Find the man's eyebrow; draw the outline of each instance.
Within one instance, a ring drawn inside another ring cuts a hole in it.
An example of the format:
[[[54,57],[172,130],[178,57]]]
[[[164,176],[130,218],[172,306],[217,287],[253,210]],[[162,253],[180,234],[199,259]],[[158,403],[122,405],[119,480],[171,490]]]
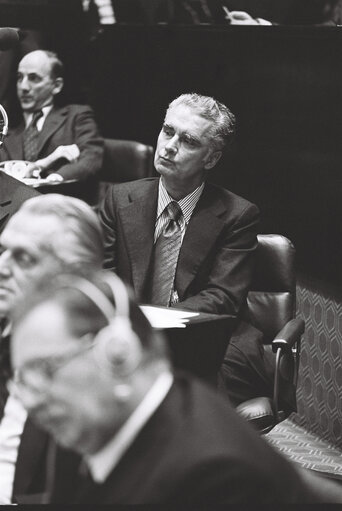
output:
[[[193,142],[199,145],[201,144],[201,140],[197,137],[193,135],[192,134],[185,131],[185,132],[182,133],[182,137],[185,138],[186,138],[192,142]]]

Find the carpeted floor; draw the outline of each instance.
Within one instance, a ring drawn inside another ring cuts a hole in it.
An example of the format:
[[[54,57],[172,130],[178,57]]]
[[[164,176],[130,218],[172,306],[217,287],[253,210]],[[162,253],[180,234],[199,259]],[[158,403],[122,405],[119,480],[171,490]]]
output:
[[[279,424],[269,433],[265,437],[269,443],[281,451],[284,455],[289,457],[294,462],[298,463],[303,468],[313,470],[327,477],[342,481],[342,451],[330,444],[322,440],[314,434],[307,431],[302,427],[292,422],[290,418]]]

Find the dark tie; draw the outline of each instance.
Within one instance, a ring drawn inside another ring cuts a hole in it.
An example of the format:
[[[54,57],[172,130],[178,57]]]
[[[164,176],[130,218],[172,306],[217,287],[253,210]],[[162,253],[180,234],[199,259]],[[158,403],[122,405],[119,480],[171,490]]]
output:
[[[74,491],[71,497],[71,504],[87,503],[85,502],[91,503],[95,492],[98,486],[94,481],[88,468],[85,463],[82,461],[79,468],[77,481],[75,481],[74,487]]]
[[[10,355],[9,350],[10,336],[0,338],[0,421],[2,420],[6,403],[8,397],[8,393],[7,384],[11,376]]]
[[[166,208],[168,213],[169,221],[164,228],[155,244],[153,268],[151,283],[151,292],[150,303],[154,305],[165,306],[169,306],[170,302],[171,294],[173,288],[177,262],[181,245],[181,227],[184,220],[181,208],[176,201],[172,201]]]
[[[31,123],[29,125],[25,130],[23,134],[23,141],[24,159],[27,161],[33,162],[37,160],[38,152],[38,145],[39,133],[37,127],[37,123],[38,119],[42,117],[43,113],[40,109],[40,111],[34,112]]]

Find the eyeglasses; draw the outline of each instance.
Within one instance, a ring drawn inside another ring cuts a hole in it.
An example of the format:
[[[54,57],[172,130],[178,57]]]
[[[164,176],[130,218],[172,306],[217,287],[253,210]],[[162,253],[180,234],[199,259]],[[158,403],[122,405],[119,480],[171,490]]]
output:
[[[28,362],[21,367],[15,370],[13,380],[9,383],[11,391],[20,396],[28,390],[36,392],[43,393],[47,390],[47,386],[53,379],[57,372],[68,365],[73,360],[84,354],[86,352],[93,348],[93,343],[86,346],[76,348],[60,354],[53,354],[46,357],[40,357]],[[82,339],[89,336],[89,334],[87,334],[80,339],[80,344],[82,343]]]

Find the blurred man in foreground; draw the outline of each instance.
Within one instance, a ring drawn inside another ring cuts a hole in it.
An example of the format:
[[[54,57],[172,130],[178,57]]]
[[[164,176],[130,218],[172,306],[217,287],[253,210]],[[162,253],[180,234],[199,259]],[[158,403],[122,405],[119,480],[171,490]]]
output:
[[[116,276],[102,273],[89,280],[69,275],[60,276],[58,280],[41,281],[25,298],[16,311],[11,354],[15,371],[15,389],[33,419],[53,435],[62,446],[78,451],[90,473],[89,477],[64,496],[58,486],[63,478],[63,471],[55,473],[55,485],[49,502],[85,504],[163,504],[200,506],[247,502],[262,503],[315,502],[318,497],[306,485],[295,469],[260,438],[221,398],[199,381],[183,374],[173,374],[162,337],[154,331],[136,305],[130,302],[126,289]]]
[[[101,268],[103,256],[103,246],[101,228],[96,215],[89,206],[77,199],[60,195],[49,194],[36,197],[27,201],[22,207],[9,221],[0,238],[2,250],[0,258],[0,312],[2,332],[0,342],[0,504],[7,504],[20,501],[21,494],[42,492],[46,481],[45,462],[47,453],[48,437],[35,427],[30,420],[26,420],[27,415],[21,404],[12,393],[8,393],[7,384],[11,377],[9,354],[9,348],[11,337],[11,314],[14,306],[24,290],[28,285],[46,273],[52,280],[58,271],[75,269],[86,272]]]
[[[17,128],[10,132],[5,144],[1,157],[2,161],[9,160],[22,160],[33,163],[23,169],[20,177],[29,177],[36,171],[40,172],[41,177],[47,177],[52,181],[61,181],[65,179],[86,179],[95,176],[101,167],[103,154],[103,140],[99,137],[92,110],[88,106],[78,105],[69,105],[58,109],[54,104],[55,98],[61,91],[63,87],[63,66],[56,54],[48,51],[36,50],[25,55],[19,64],[17,75],[17,93],[23,113],[23,121]]]

